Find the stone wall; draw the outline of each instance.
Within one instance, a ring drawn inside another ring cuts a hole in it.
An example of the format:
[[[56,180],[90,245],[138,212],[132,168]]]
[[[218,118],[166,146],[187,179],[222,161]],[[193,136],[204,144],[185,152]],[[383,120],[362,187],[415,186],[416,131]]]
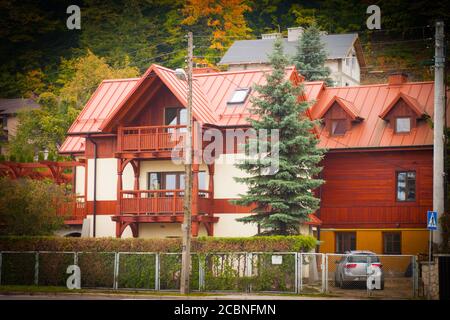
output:
[[[438,300],[439,298],[439,275],[438,262],[438,258],[434,258],[434,260],[429,267],[428,262],[423,262],[421,263],[421,267],[422,271],[421,276],[424,287],[424,296],[428,298],[429,278],[429,269],[431,269],[431,299],[435,299]]]

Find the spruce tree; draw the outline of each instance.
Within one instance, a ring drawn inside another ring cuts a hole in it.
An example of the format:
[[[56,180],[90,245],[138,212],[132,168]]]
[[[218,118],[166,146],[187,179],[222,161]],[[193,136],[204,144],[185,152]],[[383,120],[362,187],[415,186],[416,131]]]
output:
[[[313,190],[319,187],[323,181],[316,178],[321,169],[318,165],[323,156],[323,151],[317,148],[318,138],[313,133],[314,122],[309,119],[305,112],[308,107],[308,102],[298,102],[298,97],[304,88],[300,85],[296,86],[286,77],[287,57],[283,55],[283,45],[280,38],[275,41],[273,53],[269,56],[272,67],[272,72],[266,76],[267,81],[266,85],[256,85],[254,89],[259,93],[258,97],[252,98],[253,106],[250,111],[255,116],[248,120],[254,130],[267,129],[269,137],[272,129],[278,129],[279,135],[279,164],[278,171],[266,172],[270,165],[268,158],[262,158],[256,161],[251,161],[247,158],[235,165],[249,175],[247,177],[235,178],[239,182],[246,184],[249,191],[233,203],[244,206],[256,205],[252,215],[237,220],[246,223],[257,223],[263,231],[259,234],[275,234],[279,235],[298,234],[300,223],[308,220],[308,214],[312,213],[319,207],[319,200],[313,195]],[[271,139],[267,139],[263,144],[267,144],[267,150],[271,151]],[[249,139],[245,147],[247,152],[253,139]]]
[[[313,24],[304,30],[298,41],[296,53],[293,58],[293,63],[296,67],[298,72],[308,81],[325,81],[328,86],[332,86],[334,81],[329,77],[330,73],[330,69],[324,65],[327,58],[327,55],[324,44],[321,40],[320,30],[315,22]]]

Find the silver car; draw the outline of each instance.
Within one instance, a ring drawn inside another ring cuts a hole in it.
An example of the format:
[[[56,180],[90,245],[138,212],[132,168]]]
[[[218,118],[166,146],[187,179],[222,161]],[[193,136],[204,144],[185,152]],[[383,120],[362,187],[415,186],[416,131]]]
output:
[[[378,256],[374,253],[370,251],[349,251],[341,259],[336,261],[335,280],[335,287],[345,288],[350,284],[360,284],[366,287],[367,277],[367,268],[370,266],[374,268],[379,268],[377,271],[381,272],[381,281],[380,286],[382,291],[384,288],[384,274],[382,270],[382,265]]]

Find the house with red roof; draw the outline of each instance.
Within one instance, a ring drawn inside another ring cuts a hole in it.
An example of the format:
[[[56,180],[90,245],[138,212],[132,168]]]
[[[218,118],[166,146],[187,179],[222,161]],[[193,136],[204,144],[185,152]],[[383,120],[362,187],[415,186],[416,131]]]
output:
[[[321,239],[321,252],[341,252],[353,249],[370,250],[381,253],[413,253],[426,252],[427,240],[425,213],[432,208],[432,154],[433,132],[428,119],[433,116],[433,82],[409,83],[405,75],[392,75],[386,84],[327,88],[322,82],[305,82],[292,66],[286,69],[286,77],[296,85],[304,85],[304,94],[298,98],[311,102],[308,114],[312,119],[320,119],[322,124],[315,129],[320,139],[319,147],[326,149],[321,176],[326,181],[317,193],[321,200],[320,209],[299,225],[300,232],[315,235]],[[183,145],[186,124],[187,82],[176,76],[175,71],[153,64],[140,78],[132,79],[106,80],[101,83],[69,130],[60,152],[84,161],[84,166],[76,169],[76,194],[85,196],[90,235],[125,237],[180,237],[183,218],[184,166],[173,159],[178,147]],[[229,201],[246,192],[246,186],[238,183],[233,179],[244,175],[234,166],[240,157],[235,136],[229,137],[224,132],[248,129],[252,95],[256,95],[253,84],[264,84],[269,68],[223,72],[211,71],[193,73],[193,98],[194,136],[200,136],[208,130],[224,133],[222,144],[235,146],[215,153],[213,163],[198,162],[193,164],[193,235],[226,236],[252,236],[258,232],[258,226],[240,223],[235,220],[251,213],[251,207],[236,206]],[[205,141],[193,141],[195,154],[200,158],[206,148]]]

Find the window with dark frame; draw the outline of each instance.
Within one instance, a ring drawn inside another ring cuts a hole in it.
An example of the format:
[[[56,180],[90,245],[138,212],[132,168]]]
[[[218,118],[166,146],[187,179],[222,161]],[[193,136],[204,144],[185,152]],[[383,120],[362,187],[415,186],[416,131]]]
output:
[[[184,190],[185,186],[184,178],[185,174],[184,172],[147,172],[147,190],[173,190],[175,189]],[[206,177],[206,171],[198,171],[198,180],[199,190],[207,190]],[[168,191],[161,196],[173,196],[173,192]],[[179,195],[182,196],[184,192],[179,192]]]
[[[386,254],[401,254],[401,233],[399,232],[386,232],[384,233],[383,234],[383,253]]]
[[[416,171],[397,171],[396,185],[397,201],[416,201]]]
[[[336,232],[336,253],[344,253],[348,251],[356,250],[356,233],[354,232]]]
[[[399,118],[395,118],[395,132],[398,133],[409,133],[411,130],[411,118],[409,117],[397,117]]]
[[[168,107],[164,109],[165,113],[164,117],[165,125],[169,125],[173,126],[178,125],[185,125],[187,122],[187,112],[186,108],[178,107]]]
[[[331,135],[343,135],[346,133],[347,129],[347,120],[345,119],[332,119],[331,122]]]

